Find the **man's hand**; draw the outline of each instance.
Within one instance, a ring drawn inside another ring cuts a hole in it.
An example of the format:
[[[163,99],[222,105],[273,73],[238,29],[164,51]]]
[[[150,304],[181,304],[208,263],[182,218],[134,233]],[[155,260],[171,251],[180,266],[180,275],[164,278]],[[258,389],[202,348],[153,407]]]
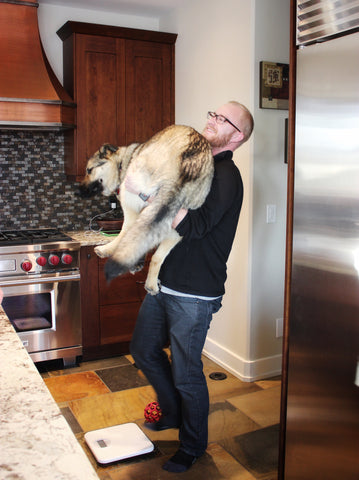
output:
[[[186,215],[188,211],[189,210],[181,208],[178,212],[173,220],[172,224],[172,228],[176,228],[177,225],[183,220]]]
[[[124,183],[124,187],[131,193],[138,195],[141,192],[137,190],[135,186],[131,180],[130,176],[128,175],[126,175]]]
[[[128,174],[126,176],[124,182],[124,186],[128,192],[132,193],[139,196],[140,197],[142,201],[150,203],[154,200],[153,199],[154,195],[148,195],[138,190]]]

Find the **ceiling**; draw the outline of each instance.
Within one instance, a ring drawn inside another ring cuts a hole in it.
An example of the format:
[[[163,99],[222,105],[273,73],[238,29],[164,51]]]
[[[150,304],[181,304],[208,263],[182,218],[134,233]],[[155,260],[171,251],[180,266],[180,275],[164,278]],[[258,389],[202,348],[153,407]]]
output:
[[[169,12],[181,4],[183,4],[183,0],[39,0],[43,4],[47,4],[81,8],[88,9],[106,11],[143,16],[159,16]]]

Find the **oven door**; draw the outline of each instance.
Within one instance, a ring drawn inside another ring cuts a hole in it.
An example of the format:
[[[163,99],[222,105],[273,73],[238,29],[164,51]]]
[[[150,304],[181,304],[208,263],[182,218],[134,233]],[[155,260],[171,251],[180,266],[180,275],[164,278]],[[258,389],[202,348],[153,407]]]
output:
[[[75,274],[62,274],[58,276],[44,276],[39,278],[13,279],[5,282],[1,281],[1,286],[4,292],[3,307],[8,317],[34,362],[59,358],[72,358],[82,354],[82,339],[80,301],[80,274]]]

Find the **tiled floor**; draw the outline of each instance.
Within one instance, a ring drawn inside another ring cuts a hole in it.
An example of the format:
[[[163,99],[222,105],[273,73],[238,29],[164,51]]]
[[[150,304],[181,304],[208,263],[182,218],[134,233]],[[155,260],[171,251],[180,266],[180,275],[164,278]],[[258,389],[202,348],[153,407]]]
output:
[[[45,382],[80,443],[96,469],[100,480],[155,480],[177,478],[184,480],[197,480],[201,479],[218,480],[249,480],[253,479],[276,480],[277,474],[280,397],[280,378],[250,383],[244,383],[207,358],[203,357],[204,368],[210,393],[209,444],[206,454],[198,460],[188,472],[175,474],[164,471],[161,465],[178,449],[178,430],[174,429],[160,432],[151,431],[144,426],[143,410],[148,403],[156,400],[155,393],[141,372],[134,366],[131,355],[109,359],[82,363],[78,367],[62,370],[53,370],[54,364],[39,367]],[[84,441],[84,434],[88,431],[119,424],[135,422],[145,433],[155,445],[154,453],[102,466],[97,463]],[[208,375],[213,372],[225,372],[228,377],[224,380],[211,380]]]

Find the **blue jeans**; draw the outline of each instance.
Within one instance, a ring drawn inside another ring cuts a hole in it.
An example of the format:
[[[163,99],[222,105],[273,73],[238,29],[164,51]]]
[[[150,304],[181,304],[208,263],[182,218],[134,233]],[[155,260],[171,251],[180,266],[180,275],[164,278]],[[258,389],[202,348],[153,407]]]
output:
[[[147,294],[140,309],[131,343],[131,353],[137,365],[143,372],[155,390],[163,415],[163,423],[173,426],[179,426],[179,437],[181,449],[192,456],[200,456],[206,451],[208,440],[208,424],[209,402],[208,389],[201,359],[202,350],[213,314],[221,308],[221,298],[214,300],[207,300],[169,295],[161,292],[155,296]],[[169,342],[171,351],[171,363],[163,349]]]

